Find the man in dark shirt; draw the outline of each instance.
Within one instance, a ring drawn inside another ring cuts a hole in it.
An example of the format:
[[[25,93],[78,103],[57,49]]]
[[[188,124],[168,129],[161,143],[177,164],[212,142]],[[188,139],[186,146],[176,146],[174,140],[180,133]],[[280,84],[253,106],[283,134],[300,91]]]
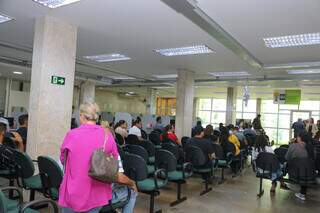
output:
[[[195,146],[200,148],[203,152],[207,158],[207,161],[206,166],[211,166],[214,153],[213,147],[210,141],[210,140],[203,138],[204,136],[204,130],[202,126],[196,126],[194,129],[195,136],[189,140],[187,146]]]
[[[19,120],[19,125],[20,125],[18,130],[17,131],[17,132],[21,137],[23,141],[24,146],[24,150],[26,150],[27,137],[28,123],[28,114],[23,114],[25,115],[21,115],[18,120]]]
[[[304,130],[305,130],[305,126],[301,118],[298,118],[298,120],[292,124],[292,129],[294,129],[294,138],[298,138],[297,137],[299,133],[300,132]]]

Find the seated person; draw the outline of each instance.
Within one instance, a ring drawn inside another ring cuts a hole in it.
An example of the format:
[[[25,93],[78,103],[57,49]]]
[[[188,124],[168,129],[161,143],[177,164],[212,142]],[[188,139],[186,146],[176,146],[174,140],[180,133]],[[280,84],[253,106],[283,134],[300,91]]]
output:
[[[19,116],[18,120],[19,122],[19,129],[17,129],[17,132],[21,137],[23,141],[24,147],[24,151],[26,151],[27,136],[28,124],[28,114],[24,114],[24,115]]]
[[[209,140],[213,143],[217,141],[217,136],[216,136],[212,125],[208,124],[210,125],[207,125],[204,131],[204,138],[208,139]]]
[[[288,162],[293,159],[296,158],[307,158],[314,159],[314,148],[312,144],[311,136],[308,132],[304,130],[299,132],[297,137],[296,142],[290,144],[290,145],[285,157]],[[307,199],[306,198],[307,186],[305,186],[301,185],[300,192],[301,193],[295,193],[295,196],[299,199],[303,201]]]
[[[121,159],[119,154],[118,159],[119,165],[118,182],[119,183],[113,183],[112,186],[112,198],[111,203],[114,204],[118,202],[126,201],[128,194],[127,186],[131,188],[131,192],[129,201],[123,208],[121,212],[124,213],[131,213],[133,212],[138,192],[135,182],[129,178],[124,174],[124,172]]]
[[[128,127],[127,122],[124,120],[120,120],[115,126],[115,133],[117,133],[121,135],[124,140],[125,140],[126,137],[127,139],[128,133],[127,129]]]
[[[236,126],[232,129],[234,135],[236,136],[240,143],[240,148],[247,148],[243,146],[246,146],[246,139],[242,131],[241,133],[239,130],[239,128],[240,127]]]
[[[164,132],[160,137],[161,141],[165,142],[167,140],[171,141],[180,146],[181,144],[181,143],[178,139],[178,138],[173,131],[174,131],[173,127],[171,125],[167,125],[164,130]]]
[[[156,119],[156,123],[154,127],[154,130],[158,130],[162,132],[164,129],[164,127],[162,123],[162,119],[161,116],[158,116]]]
[[[207,158],[207,163],[203,166],[206,167],[211,167],[212,165],[212,160],[215,159],[215,154],[212,146],[210,141],[207,139],[203,138],[204,136],[204,130],[202,126],[196,126],[194,129],[195,136],[188,141],[187,146],[195,146],[200,148],[203,152]]]
[[[134,120],[132,124],[134,125],[129,129],[129,134],[136,135],[141,142],[143,140],[141,130],[142,126],[142,122],[140,118],[138,117],[135,121]]]
[[[231,129],[228,129],[228,133],[227,131],[228,136],[228,140],[235,145],[236,151],[235,156],[238,156],[240,153],[240,141],[238,139],[233,133]]]
[[[194,137],[196,132],[196,128],[201,126],[202,128],[202,125],[201,121],[197,121],[196,126],[192,128],[192,131],[191,136]]]
[[[11,132],[11,133],[6,131],[7,129],[7,128],[6,124],[0,122],[0,144],[6,146],[11,147],[9,148],[17,149],[22,152],[23,152],[24,148],[23,147],[23,143],[22,139],[19,134],[15,132]]]
[[[266,135],[259,135],[257,138],[257,140],[254,148],[252,151],[252,160],[254,165],[256,165],[255,162],[259,154],[260,153],[265,152],[270,153],[274,153],[274,152],[271,146],[268,146],[268,142],[269,144],[267,137],[264,136]],[[280,165],[280,169],[275,173],[271,174],[272,178],[271,177],[272,185],[270,191],[270,193],[275,193],[276,185],[277,187],[277,182],[275,181],[279,180],[281,184],[280,187],[282,189],[288,190],[289,189],[285,183],[283,177],[283,165]],[[257,168],[258,171],[263,172],[261,169]]]

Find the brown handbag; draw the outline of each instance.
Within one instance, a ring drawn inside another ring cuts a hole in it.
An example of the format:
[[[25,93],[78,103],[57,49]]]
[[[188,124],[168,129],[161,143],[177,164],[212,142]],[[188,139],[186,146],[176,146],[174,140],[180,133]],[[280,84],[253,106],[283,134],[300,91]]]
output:
[[[118,159],[115,159],[113,155],[109,153],[105,153],[105,149],[107,141],[108,140],[107,133],[105,133],[105,136],[104,143],[103,147],[98,149],[94,151],[91,157],[90,165],[88,173],[89,176],[94,179],[102,182],[109,183],[113,183],[117,181],[118,175],[119,166],[118,163]]]

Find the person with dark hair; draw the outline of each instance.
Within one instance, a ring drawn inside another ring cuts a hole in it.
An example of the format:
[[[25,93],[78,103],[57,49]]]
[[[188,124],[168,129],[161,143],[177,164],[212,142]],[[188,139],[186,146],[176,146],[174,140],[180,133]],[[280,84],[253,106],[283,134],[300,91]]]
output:
[[[28,126],[28,114],[24,114],[24,115],[19,116],[18,120],[19,122],[19,130],[18,128],[17,132],[21,137],[23,141],[24,147],[24,151],[26,151],[27,138]]]
[[[161,116],[158,116],[156,119],[156,123],[154,127],[154,130],[159,130],[163,131],[164,129],[164,127],[162,123],[162,119]]]
[[[253,127],[255,131],[261,131],[263,129],[261,123],[261,115],[259,114],[257,114],[256,119],[255,117],[252,123]]]
[[[285,157],[288,162],[293,159],[296,158],[307,158],[314,159],[314,148],[312,144],[312,139],[307,131],[300,131],[298,135],[295,143],[291,143]],[[295,196],[299,199],[304,201],[306,198],[307,187],[305,186],[301,186],[300,193],[295,193]]]
[[[167,125],[164,129],[164,133],[161,135],[161,139],[164,143],[167,140],[171,141],[180,146],[181,144],[181,143],[178,139],[178,138],[174,132],[174,130],[172,126],[171,125]]]
[[[0,122],[0,145],[1,145],[7,146],[13,149],[17,149],[22,152],[24,151],[24,148],[22,139],[18,133],[14,132],[7,132],[7,125],[4,123]]]
[[[207,158],[207,162],[204,167],[211,167],[212,165],[212,161],[215,157],[213,147],[211,143],[208,139],[204,138],[204,130],[202,126],[200,125],[199,125],[194,128],[195,134],[195,136],[190,139],[187,143],[187,147],[190,146],[195,146],[200,148],[203,152]]]
[[[252,161],[255,167],[256,164],[255,163],[257,158],[260,153],[265,152],[270,153],[274,153],[274,151],[270,145],[269,147],[269,143],[268,138],[266,135],[258,135],[257,138],[255,145],[252,151]],[[279,180],[281,184],[280,187],[280,188],[285,190],[289,190],[288,186],[285,183],[283,177],[283,165],[280,165],[280,169],[276,172],[271,174],[272,187],[271,185],[270,193],[275,193],[275,191],[277,184],[277,180]],[[259,170],[259,168],[255,168],[258,170]],[[261,170],[260,168],[261,172],[264,172]]]
[[[191,136],[194,137],[196,133],[196,128],[198,127],[202,127],[203,130],[202,123],[199,119],[196,123],[196,126],[192,128]]]
[[[215,135],[214,132],[213,126],[209,124],[210,125],[207,125],[204,131],[204,138],[208,139],[209,140],[213,143],[217,141],[218,137],[218,136]]]
[[[115,133],[116,133],[120,134],[123,138],[123,139],[127,138],[128,134],[127,130],[128,126],[126,121],[125,120],[121,120],[115,125],[114,129],[115,127]]]
[[[133,121],[133,122],[132,126],[133,125],[129,130],[129,135],[132,134],[132,135],[136,135],[141,142],[143,140],[141,130],[142,126],[142,122],[140,118],[141,117],[137,117],[137,119]]]
[[[292,124],[292,128],[294,131],[294,138],[296,138],[298,136],[299,132],[305,130],[305,126],[301,118],[297,118],[299,119]]]

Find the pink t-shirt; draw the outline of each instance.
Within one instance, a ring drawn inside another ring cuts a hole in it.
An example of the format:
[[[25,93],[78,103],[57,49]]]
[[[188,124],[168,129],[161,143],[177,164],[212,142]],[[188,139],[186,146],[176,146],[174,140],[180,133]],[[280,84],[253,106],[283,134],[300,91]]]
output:
[[[88,176],[89,165],[92,153],[97,149],[103,147],[105,135],[105,131],[101,126],[95,125],[81,125],[80,127],[69,131],[65,137],[61,149],[61,154],[60,159],[63,164],[64,160],[64,151],[68,149],[68,155],[66,164],[66,171],[60,188],[59,197],[59,206],[70,208],[75,211],[80,212],[87,211],[100,206],[107,205],[112,197],[112,191],[111,184],[107,184],[102,182],[97,181]],[[106,153],[112,153],[117,160],[118,156],[118,152],[116,144],[111,133],[108,133],[108,140],[106,146]]]

